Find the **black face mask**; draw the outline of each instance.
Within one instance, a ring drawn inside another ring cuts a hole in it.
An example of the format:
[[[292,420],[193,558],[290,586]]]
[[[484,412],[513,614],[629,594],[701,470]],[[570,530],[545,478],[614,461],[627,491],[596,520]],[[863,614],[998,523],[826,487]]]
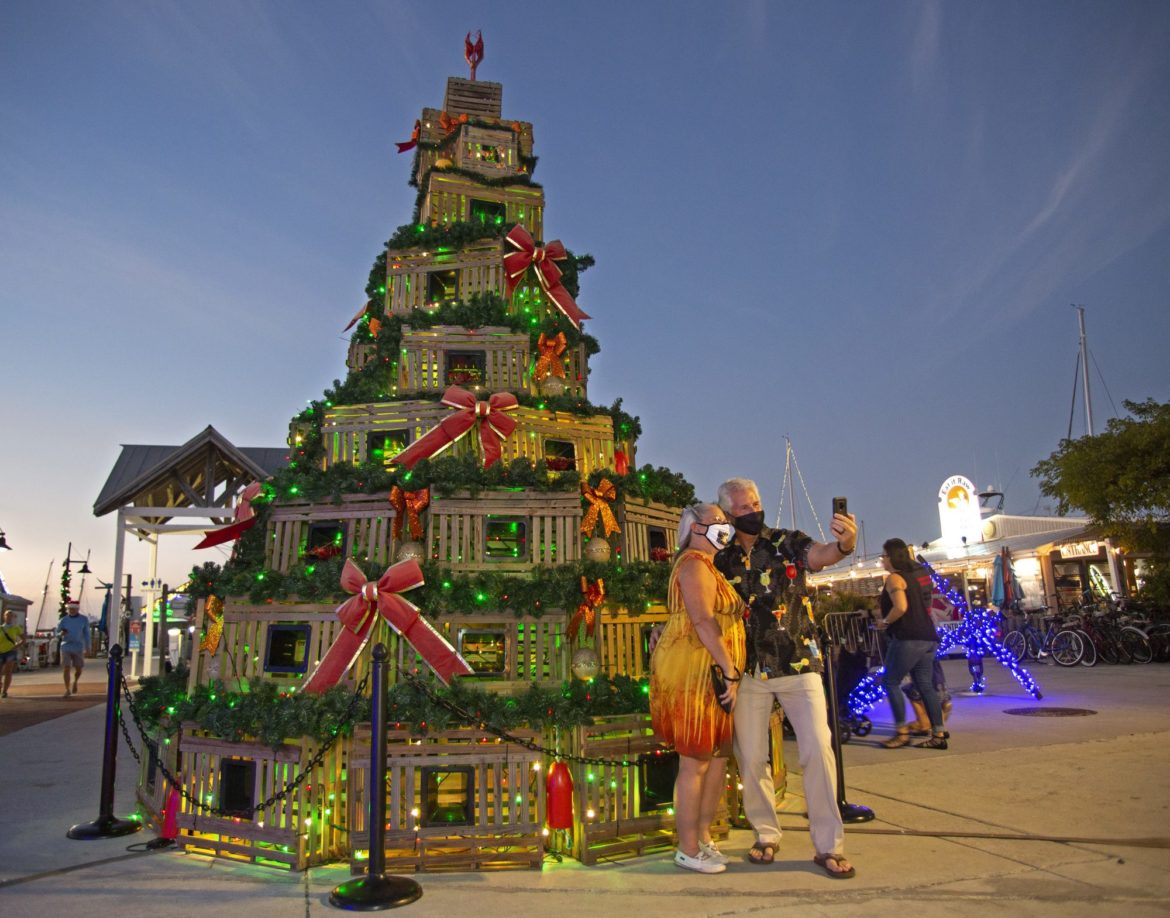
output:
[[[762,531],[765,515],[763,510],[738,516],[733,518],[733,523],[737,531],[750,535],[757,535]]]

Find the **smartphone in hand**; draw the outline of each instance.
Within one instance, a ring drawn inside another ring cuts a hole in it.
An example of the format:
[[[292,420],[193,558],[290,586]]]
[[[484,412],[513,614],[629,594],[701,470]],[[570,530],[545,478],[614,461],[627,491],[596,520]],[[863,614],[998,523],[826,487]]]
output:
[[[722,698],[728,691],[728,685],[724,677],[723,670],[719,664],[712,664],[710,668],[713,690],[718,704],[725,712],[730,713],[732,709],[730,703],[723,701]]]
[[[839,514],[847,516],[848,514],[848,506],[846,497],[841,496],[832,498],[832,514],[834,515]]]

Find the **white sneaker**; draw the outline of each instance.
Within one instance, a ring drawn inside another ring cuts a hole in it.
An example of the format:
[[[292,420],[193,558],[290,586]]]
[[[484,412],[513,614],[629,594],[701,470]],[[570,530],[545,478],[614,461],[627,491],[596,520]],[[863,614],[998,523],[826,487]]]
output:
[[[720,851],[714,841],[708,843],[700,841],[699,845],[700,849],[700,853],[705,855],[714,863],[726,865],[730,861],[729,857]]]
[[[686,854],[681,850],[676,850],[674,861],[676,865],[687,869],[706,874],[722,873],[726,870],[726,863],[719,863],[715,861],[701,849],[699,854],[693,857]]]

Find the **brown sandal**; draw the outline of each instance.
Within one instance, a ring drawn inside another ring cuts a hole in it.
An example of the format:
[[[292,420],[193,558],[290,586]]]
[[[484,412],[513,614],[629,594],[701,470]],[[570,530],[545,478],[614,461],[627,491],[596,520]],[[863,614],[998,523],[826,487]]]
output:
[[[844,855],[828,854],[819,854],[814,857],[814,862],[824,870],[829,877],[836,879],[848,879],[853,878],[856,874],[855,868],[851,866],[846,869],[841,869],[842,863],[847,860]],[[834,870],[829,866],[830,861],[840,869]]]
[[[882,743],[883,747],[889,749],[893,749],[900,748],[909,744],[911,740],[911,733],[907,728],[903,727],[898,729],[894,735]]]
[[[768,865],[773,863],[776,850],[776,846],[770,843],[761,843],[757,842],[752,846],[747,855],[747,859],[750,863],[758,865]]]

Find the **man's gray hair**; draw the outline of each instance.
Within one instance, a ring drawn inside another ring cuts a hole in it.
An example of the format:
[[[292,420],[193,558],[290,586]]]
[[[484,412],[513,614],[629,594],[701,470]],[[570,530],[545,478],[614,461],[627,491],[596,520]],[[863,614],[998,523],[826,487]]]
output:
[[[753,480],[744,478],[732,478],[723,482],[718,489],[718,503],[725,513],[729,513],[733,503],[731,497],[732,493],[749,491],[755,493],[758,499],[760,493],[757,485]]]

